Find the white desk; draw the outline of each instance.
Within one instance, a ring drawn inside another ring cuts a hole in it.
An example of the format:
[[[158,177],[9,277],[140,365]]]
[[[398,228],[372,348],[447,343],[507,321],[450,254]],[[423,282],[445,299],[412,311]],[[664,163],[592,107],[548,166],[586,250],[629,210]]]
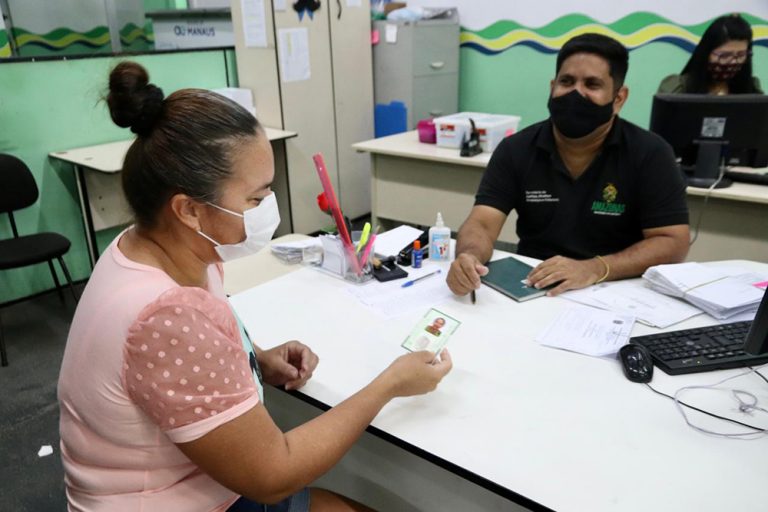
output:
[[[98,258],[99,252],[96,236],[96,231],[129,223],[132,217],[120,185],[118,175],[122,168],[124,158],[134,139],[48,153],[50,158],[73,164],[76,172],[78,193],[90,262],[92,267]],[[265,128],[267,136],[272,144],[275,157],[275,179],[273,187],[278,195],[278,202],[282,219],[280,233],[291,233],[290,216],[290,200],[288,191],[284,140],[298,135],[294,132],[285,131],[271,128]]]
[[[357,150],[372,153],[372,217],[376,223],[388,220],[413,223],[429,226],[434,224],[436,211],[441,211],[447,224],[456,232],[469,213],[474,203],[474,196],[490,156],[487,152],[471,158],[460,157],[458,151],[420,143],[416,130],[358,143],[352,146]],[[768,216],[768,186],[735,183],[731,188],[712,190],[701,225],[701,234],[688,255],[690,261],[710,261],[734,258],[740,258],[768,262],[768,231],[765,220]],[[692,228],[704,206],[704,189],[687,188]],[[508,242],[519,241],[515,232],[516,214],[512,211],[498,239]]]
[[[472,306],[467,298],[455,298],[439,308],[464,322],[449,343],[455,367],[435,392],[427,396],[396,400],[383,409],[368,432],[337,470],[340,490],[367,500],[369,505],[385,510],[522,510],[516,503],[534,510],[583,511],[764,511],[768,500],[765,472],[768,449],[766,441],[734,441],[705,436],[688,429],[670,401],[626,380],[616,361],[579,355],[540,346],[532,340],[566,302],[560,298],[542,298],[519,304],[484,286],[478,293],[478,305]],[[258,273],[267,252],[225,267],[225,287],[241,289],[249,282],[264,283],[231,299],[256,343],[267,348],[293,338],[307,342],[321,358],[313,379],[296,396],[323,409],[336,404],[367,383],[403,351],[399,345],[424,311],[387,321],[360,305],[345,289],[345,282],[307,268],[280,266],[283,276],[275,280]],[[671,377],[656,369],[652,385],[670,394],[687,383],[713,383],[737,370]],[[266,403],[273,413],[276,400],[280,414],[302,407],[299,400],[271,389]],[[706,393],[695,404],[733,415],[733,402]],[[755,392],[763,404],[768,403],[768,386],[756,377],[738,380],[738,386]],[[719,430],[730,428],[695,414],[698,423]],[[702,315],[677,326],[682,328],[706,324]],[[638,324],[633,334],[651,333],[655,330]],[[748,420],[766,425],[767,419],[757,416]],[[766,264],[748,263],[751,268],[768,269]]]

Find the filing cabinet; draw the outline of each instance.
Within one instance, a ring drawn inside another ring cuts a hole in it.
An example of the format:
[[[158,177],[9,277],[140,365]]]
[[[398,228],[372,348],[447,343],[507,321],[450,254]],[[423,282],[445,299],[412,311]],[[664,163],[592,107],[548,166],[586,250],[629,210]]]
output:
[[[344,214],[353,219],[370,213],[371,203],[369,156],[352,149],[351,144],[373,138],[373,89],[370,11],[370,0],[356,2],[321,2],[315,11],[300,12],[295,7],[296,2],[264,2],[264,31],[266,35],[266,46],[246,42],[244,24],[241,2],[232,1],[232,10],[239,86],[253,90],[257,115],[264,125],[297,132],[297,137],[286,140],[287,181],[281,184],[289,199],[290,224],[293,232],[309,234],[329,226],[332,220],[316,206],[316,197],[322,190],[312,159],[313,154],[321,152]],[[296,73],[296,69],[304,69],[305,73]]]
[[[411,22],[375,21],[374,28],[379,34],[379,43],[374,46],[373,56],[374,74],[374,99],[376,104],[388,104],[393,101],[403,102],[407,109],[407,130],[414,129],[419,119],[437,117],[458,112],[459,60],[460,29],[456,10],[452,9],[449,16],[440,19]]]

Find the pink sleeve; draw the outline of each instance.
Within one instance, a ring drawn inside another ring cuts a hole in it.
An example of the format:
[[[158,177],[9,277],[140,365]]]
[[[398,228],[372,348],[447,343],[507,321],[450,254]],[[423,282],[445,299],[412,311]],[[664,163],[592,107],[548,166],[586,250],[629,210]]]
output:
[[[232,314],[227,305],[201,289],[180,288],[167,293],[144,310],[130,329],[124,352],[124,379],[127,392],[134,402],[175,442],[184,442],[200,437],[211,430],[245,412],[258,402],[258,394],[247,356],[241,345]],[[180,429],[186,434],[175,440],[171,434]],[[190,427],[204,420],[202,430]]]

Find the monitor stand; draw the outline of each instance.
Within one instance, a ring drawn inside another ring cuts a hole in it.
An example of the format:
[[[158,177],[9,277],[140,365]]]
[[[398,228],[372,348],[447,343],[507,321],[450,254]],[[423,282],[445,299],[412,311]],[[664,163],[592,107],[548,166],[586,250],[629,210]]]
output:
[[[716,184],[713,188],[726,188],[731,186],[733,182],[729,179],[724,177],[718,182],[722,163],[722,156],[724,148],[728,143],[728,141],[695,140],[694,142],[698,145],[698,149],[696,163],[693,169],[693,175],[687,177],[687,185],[692,187],[701,188],[709,188]]]

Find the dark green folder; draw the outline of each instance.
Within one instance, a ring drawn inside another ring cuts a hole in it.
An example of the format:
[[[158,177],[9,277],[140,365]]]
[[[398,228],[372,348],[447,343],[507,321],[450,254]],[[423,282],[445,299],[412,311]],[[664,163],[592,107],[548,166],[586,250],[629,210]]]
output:
[[[487,263],[489,271],[486,276],[480,277],[483,283],[510,297],[519,302],[524,301],[545,295],[549,288],[543,289],[538,289],[525,285],[523,281],[534,267],[512,257],[509,257]]]

